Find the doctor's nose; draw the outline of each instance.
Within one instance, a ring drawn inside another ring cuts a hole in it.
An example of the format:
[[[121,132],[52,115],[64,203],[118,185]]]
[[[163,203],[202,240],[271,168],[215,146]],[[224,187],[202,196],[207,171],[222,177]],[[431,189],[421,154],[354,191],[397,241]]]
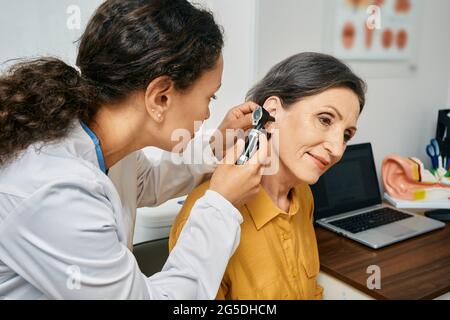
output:
[[[210,117],[210,110],[208,107],[205,115],[204,120],[204,121],[208,120]]]

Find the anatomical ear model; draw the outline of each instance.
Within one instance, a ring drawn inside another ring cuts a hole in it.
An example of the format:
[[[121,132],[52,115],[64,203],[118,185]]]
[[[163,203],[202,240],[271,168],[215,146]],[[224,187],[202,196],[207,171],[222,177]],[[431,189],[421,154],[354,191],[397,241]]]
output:
[[[406,200],[414,200],[418,201],[425,200],[450,200],[450,175],[448,171],[441,167],[437,170],[433,170],[433,173],[426,169],[420,160],[416,158],[408,158],[396,155],[389,155],[384,160],[382,164],[382,177],[384,186],[387,193],[394,198]]]

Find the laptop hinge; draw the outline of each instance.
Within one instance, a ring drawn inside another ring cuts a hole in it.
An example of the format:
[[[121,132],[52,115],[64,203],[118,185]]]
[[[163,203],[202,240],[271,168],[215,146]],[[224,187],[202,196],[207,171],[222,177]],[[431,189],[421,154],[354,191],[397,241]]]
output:
[[[360,209],[351,211],[330,217],[318,220],[324,222],[329,222],[342,219],[342,218],[346,218],[355,215],[383,208],[384,207],[383,204],[380,204],[368,207],[367,207]]]

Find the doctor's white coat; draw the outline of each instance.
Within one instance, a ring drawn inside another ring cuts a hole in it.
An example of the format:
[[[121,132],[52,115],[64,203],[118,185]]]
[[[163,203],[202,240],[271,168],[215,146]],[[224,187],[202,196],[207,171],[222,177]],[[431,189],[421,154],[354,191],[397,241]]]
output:
[[[239,243],[240,225],[242,218],[238,210],[219,194],[210,190],[196,204],[175,248],[171,253],[162,271],[149,278],[142,274],[131,251],[136,209],[142,206],[156,206],[172,198],[186,194],[209,176],[216,166],[216,161],[208,145],[202,155],[205,164],[189,164],[180,156],[181,163],[173,163],[167,153],[159,163],[153,163],[140,151],[132,153],[111,168],[107,177],[100,169],[94,145],[90,138],[77,121],[67,138],[40,148],[40,144],[31,145],[16,162],[0,168],[0,298],[9,299],[214,299],[228,261]],[[198,139],[194,139],[190,145],[190,150],[198,143]]]

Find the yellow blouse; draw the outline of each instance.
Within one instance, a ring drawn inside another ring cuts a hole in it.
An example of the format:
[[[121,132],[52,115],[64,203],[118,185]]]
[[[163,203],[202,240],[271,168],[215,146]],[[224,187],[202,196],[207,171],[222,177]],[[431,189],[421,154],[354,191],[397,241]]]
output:
[[[241,226],[241,237],[239,246],[229,262],[224,275],[218,294],[216,299],[321,299],[323,290],[317,283],[316,279],[320,268],[317,244],[312,219],[314,205],[312,193],[308,185],[302,184],[291,191],[289,212],[285,212],[277,207],[262,187],[257,195],[246,204],[239,208],[244,220]],[[205,193],[209,186],[209,182],[205,182],[190,193],[180,213],[177,217],[171,230],[169,242],[169,251],[173,248],[195,202]]]

